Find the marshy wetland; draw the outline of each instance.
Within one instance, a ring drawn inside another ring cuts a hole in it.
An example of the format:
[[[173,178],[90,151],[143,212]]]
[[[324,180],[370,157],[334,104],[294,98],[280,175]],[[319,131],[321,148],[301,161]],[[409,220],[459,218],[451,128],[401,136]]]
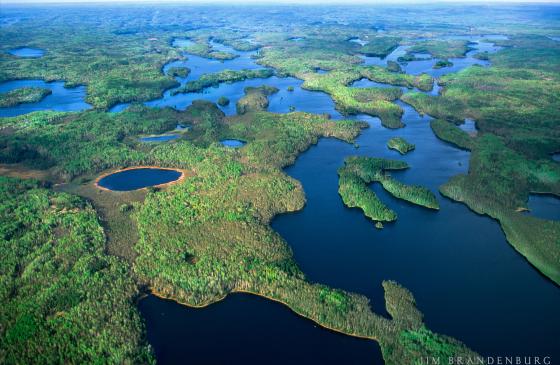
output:
[[[0,172],[0,224],[2,235],[0,359],[8,363],[29,362],[41,351],[43,363],[95,361],[182,364],[186,352],[194,363],[357,363],[416,364],[427,357],[534,356],[558,358],[560,255],[560,165],[554,159],[560,148],[558,109],[560,48],[552,33],[558,23],[544,14],[560,14],[557,6],[523,5],[509,7],[446,6],[417,6],[410,14],[397,7],[271,7],[176,6],[176,12],[160,6],[91,8],[77,5],[42,9],[10,6],[3,12],[0,93],[21,90],[7,98],[11,106],[0,108]],[[41,54],[31,52],[9,53],[31,43]],[[95,20],[83,18],[84,11],[95,12]],[[496,20],[489,25],[483,11]],[[85,335],[92,329],[103,336]]]

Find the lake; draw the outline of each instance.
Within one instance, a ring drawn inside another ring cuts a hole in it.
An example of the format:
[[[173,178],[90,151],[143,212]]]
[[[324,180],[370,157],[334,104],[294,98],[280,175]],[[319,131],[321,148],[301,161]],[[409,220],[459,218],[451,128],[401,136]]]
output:
[[[161,299],[151,295],[139,302],[139,309],[146,321],[148,340],[154,349],[159,364],[229,364],[233,363],[252,364],[314,364],[321,365],[326,363],[379,365],[383,363],[379,347],[375,341],[354,338],[336,333],[318,326],[310,321],[300,317],[283,305],[259,297],[246,294],[232,294],[223,301],[201,309],[188,308],[172,301]]]
[[[117,191],[130,191],[152,186],[156,186],[175,181],[181,178],[182,172],[170,169],[154,168],[132,168],[129,169],[118,171],[102,177],[97,183],[99,186],[108,190]]]
[[[42,80],[13,80],[0,83],[0,93],[4,93],[18,88],[29,87],[37,87],[50,89],[52,93],[36,103],[23,103],[12,107],[0,108],[0,117],[8,117],[20,115],[41,110],[70,111],[80,111],[92,108],[91,105],[85,102],[86,90],[86,86],[79,86],[72,88],[65,88],[63,81],[46,82]]]
[[[22,48],[16,48],[8,51],[9,54],[19,57],[26,58],[38,58],[43,56],[44,55],[44,51],[40,49],[34,48],[24,47],[20,47]]]

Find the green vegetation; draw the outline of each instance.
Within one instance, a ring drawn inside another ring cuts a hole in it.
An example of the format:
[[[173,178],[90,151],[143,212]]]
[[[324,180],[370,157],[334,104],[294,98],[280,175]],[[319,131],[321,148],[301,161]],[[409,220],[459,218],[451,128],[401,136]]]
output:
[[[274,71],[270,69],[259,69],[255,70],[239,70],[241,71],[224,70],[220,72],[211,74],[204,74],[199,79],[187,82],[183,87],[173,90],[171,95],[175,95],[179,93],[198,92],[209,87],[217,87],[220,83],[227,82],[229,83],[241,81],[248,79],[259,78],[266,78],[271,77],[274,73]]]
[[[239,38],[239,35],[231,34],[226,37],[214,36],[213,39],[215,42],[220,43],[233,48],[239,51],[254,51],[262,47],[258,44],[249,42],[245,39]]]
[[[236,105],[237,114],[241,115],[249,112],[262,111],[266,110],[269,104],[268,96],[278,92],[279,90],[274,87],[264,85],[259,87],[246,87],[244,90],[245,96],[239,99]]]
[[[430,40],[426,41],[420,42],[412,46],[407,50],[407,54],[422,53],[429,53],[434,57],[443,59],[464,57],[467,52],[471,49],[468,41],[462,40]]]
[[[131,363],[153,363],[152,354],[144,338],[141,318],[134,305],[137,289],[127,265],[119,259],[105,254],[105,237],[92,206],[73,195],[56,193],[42,187],[37,182],[0,177],[0,250],[2,258],[0,265],[0,357],[5,364],[98,363],[102,358],[104,363],[114,364]]]
[[[397,62],[389,60],[388,62],[387,60],[387,70],[391,72],[400,73],[402,72],[402,70],[401,66]]]
[[[305,75],[305,81],[302,87],[309,90],[323,91],[331,95],[335,102],[337,109],[346,114],[351,114],[364,113],[380,117],[384,126],[391,128],[399,128],[405,125],[400,120],[402,113],[402,108],[391,102],[402,96],[402,91],[398,88],[354,88],[347,86],[352,82],[363,77],[360,73],[353,71],[332,71],[326,74],[318,74],[314,73]]]
[[[393,149],[397,151],[402,155],[403,155],[415,149],[415,145],[408,142],[403,138],[399,137],[392,137],[387,143],[387,147],[391,149]]]
[[[293,92],[294,91],[294,87],[292,86],[288,86],[287,91]]]
[[[230,101],[227,97],[222,96],[217,100],[217,104],[221,106],[225,106],[229,105]]]
[[[42,79],[46,81],[65,80],[67,88],[87,84],[87,102],[100,109],[106,109],[120,102],[143,101],[160,97],[163,90],[179,85],[173,78],[161,73],[162,66],[170,60],[180,58],[178,51],[169,45],[165,37],[152,40],[143,33],[116,34],[106,23],[99,25],[95,16],[90,21],[85,21],[83,16],[76,15],[77,9],[66,12],[64,17],[60,17],[60,12],[55,9],[47,9],[40,16],[2,30],[2,50],[15,48],[22,44],[30,44],[47,51],[43,57],[32,59],[12,57],[4,52],[0,52],[0,82],[15,79]],[[60,42],[60,35],[64,34],[64,42]]]
[[[462,130],[452,123],[446,121],[441,119],[435,119],[430,122],[431,128],[437,137],[458,147],[462,149],[469,150],[473,149],[475,141],[468,133]]]
[[[25,88],[20,88],[4,93],[0,93],[0,108],[16,106],[16,105],[24,103],[35,103],[40,101],[48,95],[52,94],[52,90],[44,88],[34,87],[23,87]]]
[[[373,81],[399,86],[403,86],[409,88],[417,87],[419,89],[423,91],[430,91],[433,86],[433,78],[427,74],[422,74],[417,76],[401,73],[388,72],[388,69],[376,66],[362,68],[362,75]]]
[[[476,119],[479,135],[475,140],[442,121],[433,122],[432,127],[438,136],[461,147],[472,150],[469,173],[452,179],[440,189],[443,194],[455,200],[463,202],[476,212],[489,215],[499,221],[509,242],[537,268],[556,283],[560,283],[560,222],[540,219],[518,213],[517,210],[525,208],[530,191],[560,195],[560,166],[549,159],[549,155],[560,149],[560,122],[557,108],[560,92],[560,47],[558,43],[544,37],[525,36],[513,38],[506,43],[511,46],[492,56],[493,68],[471,67],[456,74],[446,75],[442,80],[445,90],[441,97],[432,97],[415,93],[404,95],[403,99],[422,112],[459,124],[466,118]]]
[[[400,37],[375,37],[368,39],[368,44],[366,44],[360,48],[359,52],[367,56],[385,57],[393,51],[398,46],[401,39]]]
[[[186,52],[192,54],[207,58],[219,60],[223,61],[228,60],[234,59],[239,56],[228,52],[218,51],[213,50],[213,47],[206,43],[196,43],[194,44],[183,48]]]
[[[375,221],[393,221],[397,219],[396,213],[387,207],[368,186],[373,182],[379,182],[383,187],[387,191],[397,198],[425,207],[435,209],[439,209],[439,205],[433,193],[427,189],[420,186],[411,186],[401,183],[387,175],[385,171],[406,169],[408,166],[404,161],[375,158],[361,157],[350,157],[345,160],[345,166],[339,169],[339,192],[345,204],[350,207],[357,207],[361,208],[366,216]]]
[[[438,60],[434,65],[433,67],[434,69],[438,69],[448,67],[452,67],[453,65],[453,63],[451,61],[447,60]]]
[[[149,162],[145,150],[135,148],[138,135],[155,135],[174,129],[178,122],[188,124],[189,120],[186,115],[170,109],[156,110],[142,106],[133,106],[122,113],[110,113],[94,112],[80,113],[38,112],[0,120],[0,127],[9,132],[0,134],[0,162],[5,163],[21,163],[34,168],[53,168],[67,180],[79,175],[116,167]]]
[[[169,76],[176,77],[180,77],[184,78],[188,76],[190,72],[190,69],[186,67],[170,67],[167,72]]]

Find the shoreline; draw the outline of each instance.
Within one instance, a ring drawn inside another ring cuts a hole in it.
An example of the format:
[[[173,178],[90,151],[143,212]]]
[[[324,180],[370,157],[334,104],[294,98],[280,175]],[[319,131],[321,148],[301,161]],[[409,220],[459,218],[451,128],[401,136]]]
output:
[[[254,292],[248,290],[236,289],[214,301],[198,305],[186,303],[170,297],[168,297],[150,287],[146,294],[151,294],[161,299],[168,300],[187,307],[197,309],[202,309],[225,300],[229,294],[235,294],[237,293],[253,295],[278,303],[288,308],[293,313],[302,318],[310,321],[322,328],[336,333],[356,338],[375,341],[380,346],[378,338],[371,336],[366,336],[353,333],[348,333],[338,329],[322,324],[311,318],[294,310],[290,305],[283,301],[260,293]]]
[[[122,172],[131,170],[146,169],[153,169],[175,171],[179,172],[181,174],[178,179],[165,183],[145,187],[133,190],[144,190],[149,187],[162,188],[178,183],[182,181],[188,176],[194,176],[194,172],[192,170],[188,170],[179,168],[164,167],[153,165],[142,165],[136,166],[123,168],[115,170],[111,169],[101,173],[94,181],[94,186],[102,191],[106,191],[114,193],[121,193],[126,191],[112,190],[99,185],[100,180],[110,175]]]

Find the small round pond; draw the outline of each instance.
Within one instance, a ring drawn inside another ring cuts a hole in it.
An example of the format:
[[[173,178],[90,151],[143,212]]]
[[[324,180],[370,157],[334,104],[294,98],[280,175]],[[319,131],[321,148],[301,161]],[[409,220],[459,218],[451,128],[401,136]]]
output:
[[[245,145],[247,143],[245,142],[240,140],[234,139],[225,139],[219,142],[226,147],[235,148],[239,148]]]
[[[132,168],[118,171],[102,177],[97,181],[97,185],[104,189],[115,191],[131,191],[147,187],[163,185],[180,179],[184,174],[180,171],[171,169],[151,167],[144,167],[140,168]]]

